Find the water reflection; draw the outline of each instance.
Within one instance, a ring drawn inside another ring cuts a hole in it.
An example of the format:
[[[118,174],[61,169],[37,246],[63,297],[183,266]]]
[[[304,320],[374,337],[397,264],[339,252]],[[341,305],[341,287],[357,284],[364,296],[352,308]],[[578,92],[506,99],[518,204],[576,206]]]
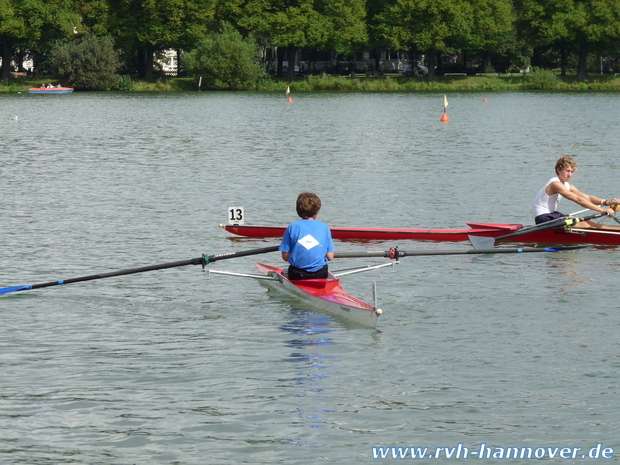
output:
[[[575,253],[566,253],[559,257],[552,254],[545,254],[545,262],[547,270],[545,274],[552,279],[560,279],[556,286],[558,291],[562,292],[566,292],[573,288],[588,284],[594,282],[590,273],[584,271],[581,254]]]
[[[620,268],[614,259],[619,252],[617,246],[592,246],[582,250],[560,253],[544,254],[545,260],[538,262],[543,265],[540,269],[540,275],[545,277],[545,282],[562,293],[573,291],[582,291],[591,290],[595,292],[604,291],[609,282],[615,282],[616,276]]]
[[[293,397],[304,398],[312,397],[320,398],[324,392],[331,388],[326,386],[326,382],[330,376],[336,373],[330,363],[337,357],[316,352],[315,349],[334,345],[334,339],[325,336],[332,332],[333,321],[331,316],[306,309],[294,309],[291,314],[292,320],[281,326],[282,330],[297,337],[285,341],[286,346],[295,350],[284,361],[293,365],[294,377],[280,380],[295,389],[299,390]],[[300,406],[291,412],[297,418],[292,421],[293,426],[298,427],[321,428],[327,423],[322,414],[335,411],[326,409],[304,408]]]

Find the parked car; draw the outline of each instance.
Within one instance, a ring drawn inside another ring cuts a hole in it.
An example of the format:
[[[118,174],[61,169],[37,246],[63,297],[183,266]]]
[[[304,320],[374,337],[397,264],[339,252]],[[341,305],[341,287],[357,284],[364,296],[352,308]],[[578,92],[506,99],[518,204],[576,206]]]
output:
[[[417,65],[418,73],[418,74],[423,75],[427,75],[428,73],[428,68],[425,66],[418,63]],[[410,76],[412,75],[412,65],[408,64],[410,65],[406,65],[403,71],[403,74]]]

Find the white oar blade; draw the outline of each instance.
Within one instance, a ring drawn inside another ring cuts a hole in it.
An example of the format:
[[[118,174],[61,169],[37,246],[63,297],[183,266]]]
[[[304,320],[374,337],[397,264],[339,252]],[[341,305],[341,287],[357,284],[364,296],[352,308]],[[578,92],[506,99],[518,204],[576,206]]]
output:
[[[469,239],[475,249],[492,249],[495,244],[495,239],[491,237],[487,237],[475,236],[469,235]]]

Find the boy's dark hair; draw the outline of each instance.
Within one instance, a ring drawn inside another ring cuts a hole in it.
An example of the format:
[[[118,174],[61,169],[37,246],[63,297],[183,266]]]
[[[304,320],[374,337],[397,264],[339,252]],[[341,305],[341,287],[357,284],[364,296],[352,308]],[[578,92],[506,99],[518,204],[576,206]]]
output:
[[[314,217],[318,214],[321,207],[321,200],[316,194],[308,192],[304,192],[298,195],[296,206],[296,210],[298,215],[303,219],[311,218]]]

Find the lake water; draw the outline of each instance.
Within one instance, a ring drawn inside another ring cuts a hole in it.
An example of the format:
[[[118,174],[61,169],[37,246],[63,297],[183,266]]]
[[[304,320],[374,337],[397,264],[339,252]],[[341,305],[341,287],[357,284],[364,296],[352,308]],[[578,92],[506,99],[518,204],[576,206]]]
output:
[[[4,464],[105,464],[372,463],[374,447],[465,447],[475,452],[485,445],[499,455],[500,448],[581,448],[575,459],[545,456],[544,460],[577,464],[591,448],[612,449],[610,462],[620,459],[620,307],[617,293],[620,271],[618,248],[596,248],[569,253],[480,256],[434,256],[402,259],[396,267],[342,278],[347,292],[370,301],[375,280],[383,313],[375,330],[357,327],[271,294],[256,282],[204,273],[195,265],[0,296],[0,461]],[[580,190],[608,198],[620,195],[618,170],[620,93],[448,93],[448,123],[441,123],[443,93],[298,93],[290,104],[283,93],[199,93],[171,94],[76,93],[67,95],[0,94],[0,198],[3,210],[0,226],[0,287],[38,283],[278,244],[274,240],[235,239],[217,226],[227,220],[228,206],[243,206],[248,224],[286,224],[296,219],[294,204],[298,192],[311,189],[322,197],[321,221],[340,226],[405,227],[463,227],[467,221],[531,223],[530,205],[536,192],[553,174],[554,161],[561,155],[574,155],[580,166],[573,180]],[[468,248],[470,244],[336,242],[337,251]],[[277,253],[213,263],[212,269],[252,273],[254,261],[282,265]],[[335,269],[361,263],[351,260],[331,265]],[[581,209],[563,200],[566,213]],[[489,458],[484,463],[522,463]]]

